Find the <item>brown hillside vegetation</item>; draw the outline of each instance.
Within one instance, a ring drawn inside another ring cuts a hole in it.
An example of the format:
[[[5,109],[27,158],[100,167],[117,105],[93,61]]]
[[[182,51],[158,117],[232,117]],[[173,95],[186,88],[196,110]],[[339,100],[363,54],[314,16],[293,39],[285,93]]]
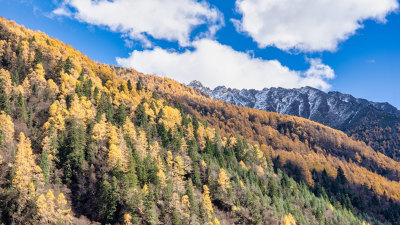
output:
[[[359,185],[366,185],[374,189],[377,194],[381,195],[385,194],[392,199],[400,200],[400,186],[399,182],[400,172],[400,163],[374,150],[362,142],[354,140],[342,132],[303,118],[262,111],[250,108],[236,106],[228,103],[207,98],[188,87],[173,80],[150,75],[143,75],[131,69],[123,69],[119,68],[115,71],[126,79],[140,80],[150,89],[163,94],[172,101],[178,101],[186,111],[198,116],[219,129],[222,135],[231,136],[239,135],[263,144],[262,149],[265,153],[273,157],[279,156],[281,163],[291,162],[301,168],[304,180],[310,185],[314,184],[311,174],[312,169],[321,172],[325,169],[332,178],[336,177],[337,168],[342,167],[348,180]]]
[[[81,217],[81,221],[89,220],[109,224],[257,224],[299,223],[304,224],[362,224],[367,214],[380,220],[395,223],[400,217],[400,207],[396,204],[400,199],[400,163],[374,151],[362,142],[355,141],[341,132],[305,119],[240,107],[203,97],[191,88],[170,79],[141,74],[132,69],[125,69],[96,63],[73,48],[40,32],[31,31],[0,17],[0,136],[0,219],[7,224],[69,224]]]

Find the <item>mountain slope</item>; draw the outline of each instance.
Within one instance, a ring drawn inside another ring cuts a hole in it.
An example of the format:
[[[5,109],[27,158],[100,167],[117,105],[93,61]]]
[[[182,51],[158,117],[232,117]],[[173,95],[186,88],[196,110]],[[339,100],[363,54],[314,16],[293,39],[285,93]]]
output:
[[[7,224],[152,224],[289,224],[295,221],[299,224],[364,224],[363,220],[376,224],[383,222],[398,224],[400,216],[400,164],[365,145],[350,138],[342,132],[302,118],[240,107],[202,96],[191,88],[170,79],[141,74],[132,69],[113,67],[97,63],[72,48],[42,33],[30,31],[0,17],[0,222]]]
[[[338,92],[332,92],[326,93],[317,89],[307,87],[296,89],[270,88],[266,88],[260,91],[254,90],[240,90],[227,88],[223,86],[219,86],[213,90],[203,86],[200,82],[194,81],[188,85],[198,90],[202,93],[214,99],[226,101],[236,105],[285,114],[303,117],[343,131],[357,139],[365,142],[376,150],[398,160],[400,156],[400,111],[388,103],[377,103],[368,101],[364,99],[357,99],[352,96]]]

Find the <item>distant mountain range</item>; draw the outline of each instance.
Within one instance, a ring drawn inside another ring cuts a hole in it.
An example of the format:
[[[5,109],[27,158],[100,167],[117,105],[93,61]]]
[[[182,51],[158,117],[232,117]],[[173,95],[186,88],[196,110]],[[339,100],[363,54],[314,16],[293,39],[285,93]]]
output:
[[[395,107],[387,103],[378,103],[354,97],[348,94],[344,94],[336,91],[327,93],[317,89],[309,87],[305,87],[297,89],[271,88],[264,88],[263,90],[245,89],[240,90],[228,88],[224,86],[219,86],[212,90],[204,86],[198,81],[193,81],[189,85],[203,94],[217,100],[225,101],[240,106],[250,107],[257,109],[306,118],[343,131],[357,139],[364,141],[376,150],[381,152],[397,160],[400,160],[400,111]]]

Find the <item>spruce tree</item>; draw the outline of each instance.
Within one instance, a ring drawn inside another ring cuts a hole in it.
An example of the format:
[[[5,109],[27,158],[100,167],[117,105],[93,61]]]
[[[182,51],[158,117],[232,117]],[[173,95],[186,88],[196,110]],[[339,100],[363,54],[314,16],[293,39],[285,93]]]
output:
[[[126,108],[124,103],[121,103],[118,108],[115,114],[114,119],[117,125],[120,127],[124,124],[127,116]]]
[[[71,74],[72,65],[71,61],[69,57],[67,57],[67,58],[64,65],[64,72],[68,74]]]
[[[5,89],[4,86],[4,80],[2,79],[0,79],[0,111],[4,111],[6,114],[10,114],[11,110],[10,109],[10,102]]]
[[[17,101],[17,113],[18,117],[19,117],[24,121],[28,120],[27,119],[27,113],[24,100],[22,93],[19,93]]]

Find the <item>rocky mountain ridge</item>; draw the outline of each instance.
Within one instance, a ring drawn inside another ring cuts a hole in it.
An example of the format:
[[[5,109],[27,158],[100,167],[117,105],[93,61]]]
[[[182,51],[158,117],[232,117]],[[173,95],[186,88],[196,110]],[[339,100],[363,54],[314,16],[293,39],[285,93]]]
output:
[[[343,131],[350,135],[364,141],[369,144],[375,149],[384,153],[394,158],[398,158],[400,146],[399,140],[400,122],[400,111],[395,107],[387,103],[378,103],[355,97],[335,91],[327,93],[311,87],[304,87],[296,89],[272,88],[265,88],[261,90],[247,89],[240,90],[228,88],[224,86],[219,86],[212,90],[204,86],[198,81],[193,81],[189,85],[203,94],[216,100],[220,100],[242,106],[306,118]],[[382,130],[386,134],[382,135]],[[374,134],[379,132],[381,135]]]

